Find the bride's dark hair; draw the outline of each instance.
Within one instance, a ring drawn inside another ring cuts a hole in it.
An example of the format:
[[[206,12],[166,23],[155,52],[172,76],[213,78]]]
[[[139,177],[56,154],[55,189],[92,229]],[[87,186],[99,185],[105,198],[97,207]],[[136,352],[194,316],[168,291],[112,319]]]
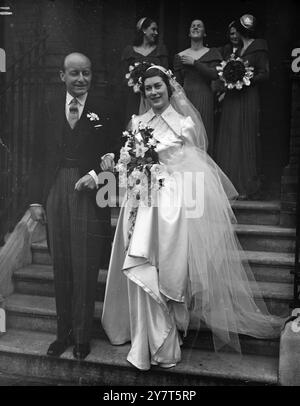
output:
[[[163,72],[159,69],[155,68],[152,68],[145,71],[142,76],[142,82],[140,88],[141,91],[144,97],[145,97],[145,88],[144,84],[146,79],[158,76],[162,78],[167,87],[168,93],[169,98],[170,98],[173,92],[172,88],[170,84],[169,77]]]

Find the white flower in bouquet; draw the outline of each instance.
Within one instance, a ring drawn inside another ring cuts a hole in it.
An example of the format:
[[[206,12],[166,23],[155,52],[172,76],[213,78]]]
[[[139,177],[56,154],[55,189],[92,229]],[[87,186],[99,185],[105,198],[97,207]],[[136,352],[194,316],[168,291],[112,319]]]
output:
[[[140,132],[139,132],[135,134],[135,139],[138,143],[142,143],[143,142],[143,138]]]
[[[131,188],[135,187],[135,185],[140,184],[141,179],[144,175],[140,170],[136,169],[134,169],[131,173],[128,178],[128,186]]]
[[[140,157],[144,158],[145,154],[148,150],[149,148],[144,146],[144,144],[142,143],[136,145],[136,157]]]
[[[156,147],[158,143],[158,141],[154,138],[152,138],[148,141],[147,146],[150,147]]]
[[[224,67],[226,66],[226,61],[222,61],[220,65],[221,66],[217,66],[216,69],[218,72],[222,72]],[[219,75],[220,77],[220,74]]]
[[[123,134],[123,138],[124,137],[130,138],[131,135],[130,134],[128,131],[125,131],[121,134]]]
[[[115,170],[118,170],[119,174],[119,186],[122,187],[126,188],[128,183],[127,173],[126,169],[122,168],[119,167],[119,168]]]
[[[135,93],[139,93],[140,92],[140,88],[139,84],[134,84],[133,86],[133,90]]]
[[[123,147],[121,149],[122,151],[127,152],[132,151],[132,147],[127,144],[129,144],[128,140]]]
[[[158,164],[153,164],[150,170],[151,174],[151,184],[152,190],[157,191],[162,187],[163,183],[167,176],[167,173],[164,165]]]
[[[250,79],[245,77],[243,80],[243,81],[246,86],[250,86],[251,82]]]

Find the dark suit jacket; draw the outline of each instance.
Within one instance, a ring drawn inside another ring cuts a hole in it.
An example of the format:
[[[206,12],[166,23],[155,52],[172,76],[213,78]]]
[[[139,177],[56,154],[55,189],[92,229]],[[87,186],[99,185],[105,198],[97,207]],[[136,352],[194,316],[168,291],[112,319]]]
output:
[[[42,107],[37,122],[35,138],[33,145],[33,158],[31,175],[29,179],[29,203],[40,203],[45,205],[50,189],[61,166],[64,153],[64,131],[66,120],[65,111],[66,95],[66,91],[62,91],[58,96],[47,102]],[[79,164],[80,176],[83,176],[93,169],[97,174],[101,171],[100,166],[101,155],[110,152],[115,152],[118,148],[115,140],[119,138],[119,130],[116,124],[117,120],[113,116],[113,112],[106,101],[103,101],[89,93],[80,119],[76,125],[76,132],[77,148],[79,152],[80,160]],[[90,121],[87,115],[90,112],[96,113],[99,117],[99,121]],[[96,128],[94,126],[100,124],[103,126]]]

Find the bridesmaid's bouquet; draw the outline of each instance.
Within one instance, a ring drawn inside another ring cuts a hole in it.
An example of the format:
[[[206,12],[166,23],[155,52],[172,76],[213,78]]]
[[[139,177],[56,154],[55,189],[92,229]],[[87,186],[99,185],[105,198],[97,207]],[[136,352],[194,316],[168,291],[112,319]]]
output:
[[[128,82],[128,86],[133,88],[133,91],[136,93],[140,92],[141,80],[141,78],[143,74],[150,66],[154,65],[153,63],[149,63],[149,62],[144,61],[142,62],[137,62],[132,65],[129,66],[129,71],[125,76]]]
[[[138,206],[141,201],[147,201],[148,205],[152,190],[159,190],[163,185],[163,176],[156,149],[159,141],[154,138],[152,128],[146,125],[140,123],[137,131],[124,131],[123,136],[126,140],[125,145],[121,148],[119,160],[115,168],[119,175],[119,185],[126,188],[128,197]]]
[[[216,68],[218,72],[219,78],[223,81],[226,88],[230,90],[233,89],[241,90],[245,86],[250,86],[252,77],[254,76],[254,68],[249,65],[248,61],[244,61],[233,53],[228,60],[221,63],[221,65]]]

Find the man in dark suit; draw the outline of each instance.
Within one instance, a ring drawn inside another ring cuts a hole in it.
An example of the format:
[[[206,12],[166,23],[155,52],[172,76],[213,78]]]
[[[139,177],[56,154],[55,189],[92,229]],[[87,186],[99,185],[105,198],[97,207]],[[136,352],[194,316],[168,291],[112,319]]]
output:
[[[73,352],[75,359],[83,359],[89,354],[98,272],[110,247],[110,212],[108,207],[100,209],[96,204],[96,194],[98,183],[97,172],[113,169],[113,156],[109,152],[113,146],[111,141],[111,119],[101,104],[101,100],[95,99],[89,91],[92,78],[91,62],[84,54],[73,53],[66,56],[60,76],[66,88],[58,97],[46,103],[39,115],[39,122],[34,147],[32,175],[30,179],[30,211],[33,219],[47,224],[47,237],[53,261],[55,294],[57,314],[57,339],[50,345],[47,354],[51,356],[60,356],[69,346],[74,344]]]

